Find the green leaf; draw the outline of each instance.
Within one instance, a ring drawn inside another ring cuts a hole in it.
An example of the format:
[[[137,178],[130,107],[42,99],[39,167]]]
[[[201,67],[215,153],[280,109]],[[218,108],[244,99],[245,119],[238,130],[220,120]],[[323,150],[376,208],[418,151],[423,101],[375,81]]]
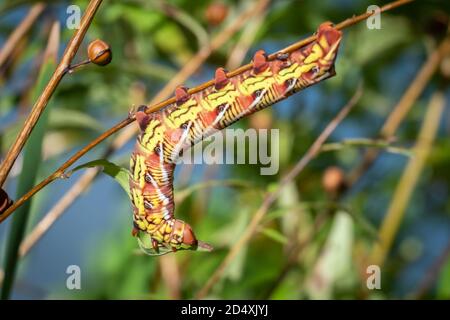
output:
[[[76,167],[70,171],[67,175],[70,175],[75,172],[79,170],[84,168],[101,167],[102,172],[108,175],[114,179],[122,188],[131,198],[129,186],[129,173],[128,169],[124,168],[113,163],[105,159],[97,159],[99,160],[94,160],[83,164]]]
[[[260,231],[260,232],[269,238],[273,240],[282,244],[286,244],[288,243],[288,239],[281,233],[277,230],[270,228],[265,228]]]
[[[313,299],[329,299],[332,295],[335,288],[338,283],[345,283],[351,279],[352,271],[352,250],[354,242],[354,223],[348,213],[343,211],[337,211],[333,220],[333,224],[326,242],[318,259],[312,271],[307,280],[307,289],[309,296]],[[320,283],[315,279],[321,279]]]
[[[389,153],[402,155],[408,157],[412,157],[413,153],[411,149],[401,147],[391,146],[390,143],[383,140],[377,140],[362,138],[358,138],[356,139],[346,139],[339,142],[333,143],[327,143],[321,146],[321,152],[338,151],[343,150],[348,151],[347,147],[348,148],[353,147],[363,147],[380,148]]]
[[[42,161],[42,144],[45,133],[47,129],[50,109],[51,104],[48,104],[41,114],[39,119],[25,145],[23,153],[23,163],[21,173],[18,180],[17,191],[18,198],[23,195],[35,185],[38,171]],[[12,289],[17,268],[19,255],[18,251],[24,235],[29,217],[32,200],[31,199],[18,208],[13,216],[7,244],[5,260],[5,273],[1,293],[1,299],[8,299]],[[51,31],[45,57],[40,69],[38,78],[32,92],[32,100],[36,101],[45,88],[51,77],[56,67],[56,58],[48,52],[56,52],[59,45],[59,25],[55,24]]]
[[[103,131],[103,127],[101,123],[91,116],[85,113],[81,112],[77,110],[59,108],[52,111],[49,118],[49,126],[54,129],[57,128],[62,128],[66,129],[70,128],[75,129],[88,129],[98,131]]]

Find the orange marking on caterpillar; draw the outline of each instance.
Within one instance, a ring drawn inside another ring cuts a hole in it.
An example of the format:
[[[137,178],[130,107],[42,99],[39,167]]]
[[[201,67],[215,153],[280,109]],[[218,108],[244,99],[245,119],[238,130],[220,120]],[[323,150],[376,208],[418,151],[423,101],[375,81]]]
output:
[[[214,80],[215,84],[214,86],[216,90],[218,90],[224,87],[229,81],[228,76],[227,78],[226,72],[224,68],[217,68],[215,74],[215,78]]]
[[[269,64],[267,60],[267,56],[264,50],[259,50],[254,54],[253,61],[253,69],[256,74],[260,73],[265,70],[269,67]]]
[[[190,96],[188,92],[187,88],[183,87],[184,86],[180,86],[175,89],[175,93],[176,103],[177,105],[181,105],[182,104],[188,100]]]

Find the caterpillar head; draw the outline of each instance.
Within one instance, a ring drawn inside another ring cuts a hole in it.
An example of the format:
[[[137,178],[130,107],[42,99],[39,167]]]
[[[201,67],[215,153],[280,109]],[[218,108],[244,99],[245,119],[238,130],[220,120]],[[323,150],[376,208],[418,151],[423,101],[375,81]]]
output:
[[[320,25],[317,32],[317,40],[306,47],[300,53],[300,60],[302,64],[302,77],[310,83],[314,83],[334,74],[334,64],[342,37],[342,33],[340,31],[333,27],[332,23],[327,22]]]
[[[198,240],[197,239],[190,225],[181,220],[174,219],[166,222],[167,223],[157,230],[163,230],[163,232],[147,232],[139,231],[138,238],[138,242],[142,250],[149,255],[162,255],[171,252],[175,252],[181,250],[191,250],[204,249],[208,251],[212,250],[211,246]]]
[[[325,22],[320,25],[317,32],[317,41],[320,45],[323,51],[321,59],[319,59],[319,63],[325,66],[329,66],[333,64],[336,57],[337,53],[342,37],[342,32],[336,29],[331,22]]]
[[[190,225],[183,221],[175,219],[170,237],[170,245],[173,251],[184,250],[197,250],[198,241]]]

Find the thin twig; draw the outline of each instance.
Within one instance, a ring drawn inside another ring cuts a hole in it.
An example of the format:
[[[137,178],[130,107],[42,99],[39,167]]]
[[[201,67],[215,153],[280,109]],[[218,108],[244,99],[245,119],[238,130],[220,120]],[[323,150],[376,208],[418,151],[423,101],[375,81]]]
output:
[[[262,10],[260,14],[251,19],[243,31],[241,36],[239,40],[231,52],[228,58],[226,65],[226,69],[234,69],[241,65],[244,60],[246,55],[255,39],[258,30],[259,30],[265,19],[264,19],[267,13],[267,10]]]
[[[341,141],[337,142],[324,144],[322,148],[321,147],[321,152],[325,152],[336,151],[344,149],[348,147],[367,147],[381,149],[384,151],[396,154],[400,154],[405,156],[409,156],[412,154],[408,148],[400,147],[393,146],[390,141],[383,139],[353,138],[355,139],[345,139]]]
[[[175,255],[164,255],[159,260],[160,267],[161,277],[165,285],[168,290],[168,294],[171,299],[181,299],[181,282],[182,284],[181,278],[180,269]]]
[[[5,266],[5,278],[1,288],[1,299],[8,299],[13,288],[18,266],[18,253],[20,245],[26,230],[27,221],[29,220],[30,210],[30,202],[28,204],[20,208],[12,223],[9,233],[8,242],[6,247],[4,264]],[[23,170],[18,182],[17,191],[19,194],[24,192],[35,183],[37,170],[40,166],[42,161],[42,144],[48,120],[48,111],[46,111],[41,121],[37,126],[30,138],[29,143],[25,149],[24,156]],[[44,51],[39,72],[38,80],[35,85],[36,95],[43,90],[46,82],[50,77],[50,73],[57,64],[58,54],[60,43],[60,22],[54,21],[51,26],[45,51]]]
[[[383,125],[379,135],[380,139],[389,141],[395,138],[395,135],[399,127],[415,103],[427,86],[432,77],[438,69],[443,58],[450,53],[450,38],[446,37],[432,53],[424,63],[399,101],[395,106]],[[369,170],[380,154],[382,150],[372,148],[367,150],[359,164],[347,174],[346,183],[346,187],[341,192],[337,194],[337,201],[345,196],[358,182],[365,173]]]
[[[429,57],[423,65],[410,85],[386,120],[380,132],[381,139],[391,140],[394,137],[397,130],[414,104],[423,92],[430,80],[438,68],[443,58],[450,53],[450,37],[447,37]],[[371,166],[379,155],[381,150],[370,149],[366,151],[360,164],[348,174],[348,185],[352,187]]]
[[[80,27],[74,34],[67,47],[59,64],[53,74],[46,87],[38,98],[15,141],[9,150],[0,168],[0,187],[3,185],[14,163],[26,142],[38,120],[56,89],[59,83],[67,71],[83,39],[102,0],[91,0],[80,23]]]
[[[415,155],[408,163],[398,184],[387,212],[379,231],[379,242],[375,243],[369,263],[382,266],[394,240],[402,219],[404,215],[413,191],[417,183],[433,144],[444,108],[446,100],[442,92],[438,91],[431,98],[424,121],[415,146],[413,150]]]
[[[16,202],[0,215],[0,224],[19,207],[31,197],[53,181],[63,176],[65,170],[93,148],[113,134],[117,132],[131,123],[135,120],[135,117],[128,117],[106,131],[76,153],[57,169],[49,176],[16,201]],[[335,26],[341,30],[364,20],[374,14],[373,12],[371,13],[365,13],[346,20]],[[316,35],[313,35],[286,48],[278,52],[288,53],[296,50],[316,40]],[[159,110],[170,104],[175,103],[175,98],[173,97],[157,104],[153,105],[146,110],[147,113],[151,113]],[[384,12],[411,2],[415,0],[398,0],[386,5],[381,8],[381,11]],[[214,81],[211,80],[188,91],[192,94],[200,91],[213,85]],[[250,63],[239,68],[232,72],[228,73],[229,77],[234,76],[250,69],[252,66]],[[268,56],[269,59],[273,59],[276,57],[277,53]],[[210,51],[208,48],[205,53]]]
[[[92,183],[99,172],[99,168],[91,168],[84,173],[69,190],[49,211],[30,233],[20,247],[20,253],[21,257],[25,256],[29,251],[42,237],[59,218],[89,186]],[[208,45],[212,49],[210,54],[228,41],[238,29],[245,14],[247,17],[247,11],[237,17],[232,24],[217,35],[213,40],[214,46]],[[104,155],[105,158],[114,151],[120,148],[137,133],[135,127],[128,127],[119,134],[114,140]],[[157,95],[163,98],[169,97],[177,85],[169,83]],[[188,72],[184,69],[180,70],[177,77],[181,79],[188,79],[198,69],[192,68],[188,68]],[[187,64],[194,63],[198,65],[200,54],[203,59],[200,65],[210,56],[203,55],[200,52]],[[254,9],[251,11],[256,14],[259,12]],[[154,103],[155,97],[150,103]]]
[[[350,111],[358,102],[362,94],[362,85],[360,85],[350,100],[326,127],[311,146],[303,157],[297,163],[281,180],[274,191],[268,193],[260,207],[254,215],[251,221],[245,230],[235,243],[225,258],[209,279],[203,288],[197,294],[198,299],[204,298],[209,292],[214,285],[223,275],[226,269],[240,251],[252,237],[268,210],[288,183],[294,180],[310,161],[319,153],[322,146],[340,122],[347,116]]]
[[[237,32],[238,32],[245,22],[254,15],[264,10],[271,0],[259,0],[256,5],[239,15],[231,24],[224,29],[215,37],[211,41],[208,46],[201,48],[197,53],[152,99],[149,104],[150,105],[155,105],[150,108],[151,112],[155,112],[171,103],[176,102],[173,98],[158,104],[154,104],[161,100],[166,99],[172,95],[176,87],[189,79],[202,65],[211,54],[220,48]],[[138,130],[137,125],[126,129],[113,141],[112,147],[115,151],[120,148],[136,135]],[[197,92],[213,84],[210,80],[209,82],[203,84],[190,90],[190,92]]]
[[[268,56],[268,60],[274,60],[279,53],[289,53],[299,49],[316,40],[316,35],[312,35],[285,48],[275,53]],[[341,30],[358,23],[366,19],[375,13],[373,12],[366,12],[366,13],[347,19],[336,25],[336,29]],[[415,0],[399,0],[388,4],[380,8],[381,13],[412,2]],[[154,112],[168,105],[176,102],[175,98],[173,97],[153,106],[146,111],[148,113]],[[190,95],[196,93],[214,85],[214,80],[211,80],[189,90]],[[228,77],[232,77],[249,70],[252,68],[252,64],[249,63],[227,74]],[[178,85],[184,81],[173,81]],[[265,3],[262,1],[261,6]],[[214,46],[213,42],[210,46]],[[251,12],[248,13],[250,16]]]
[[[19,256],[24,257],[30,250],[42,237],[54,223],[83,192],[92,181],[97,174],[97,168],[89,168],[83,175],[64,195],[39,222],[21,243],[19,250]]]
[[[42,12],[44,11],[46,5],[42,1],[32,6],[25,18],[24,18],[11,34],[3,46],[0,51],[0,69],[10,56],[13,52],[21,40],[28,32]]]

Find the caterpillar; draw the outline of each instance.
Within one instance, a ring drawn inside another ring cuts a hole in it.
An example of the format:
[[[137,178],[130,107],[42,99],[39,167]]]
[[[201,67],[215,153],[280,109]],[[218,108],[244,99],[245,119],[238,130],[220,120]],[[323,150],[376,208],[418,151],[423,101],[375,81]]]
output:
[[[173,174],[176,162],[182,152],[209,135],[215,130],[221,130],[242,118],[282,100],[296,92],[335,75],[334,65],[342,35],[330,22],[319,25],[315,41],[291,53],[278,53],[275,59],[269,60],[263,50],[257,51],[252,60],[252,69],[229,78],[223,68],[218,68],[215,73],[214,85],[190,95],[187,89],[181,86],[175,89],[175,102],[156,112],[147,114],[145,105],[141,107],[134,113],[140,130],[130,161],[130,194],[133,211],[133,235],[138,236],[143,233],[151,238],[151,254],[160,254],[180,250],[194,250],[204,244],[197,239],[190,225],[174,217]]]

